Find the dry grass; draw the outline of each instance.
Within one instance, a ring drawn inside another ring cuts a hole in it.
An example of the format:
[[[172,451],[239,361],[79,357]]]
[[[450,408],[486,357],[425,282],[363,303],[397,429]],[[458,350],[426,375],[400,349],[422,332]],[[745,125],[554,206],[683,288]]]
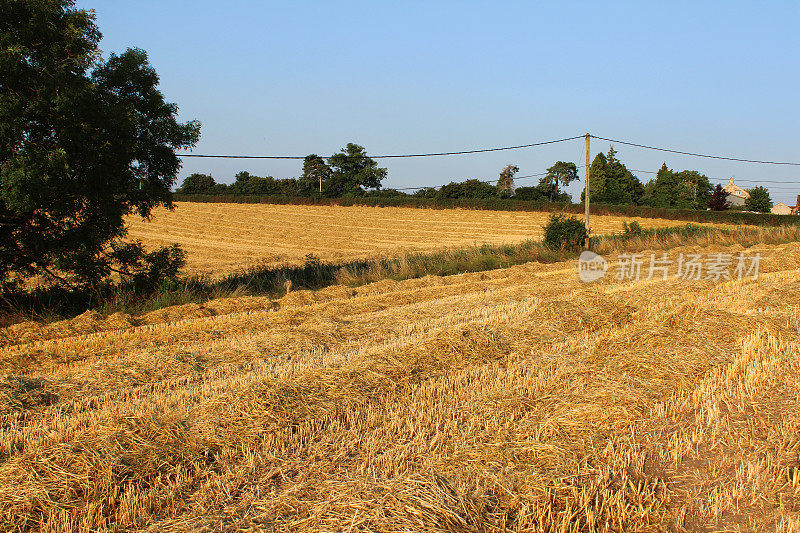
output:
[[[494,211],[455,209],[439,210],[389,207],[272,205],[268,204],[219,204],[178,202],[174,211],[157,210],[151,223],[135,217],[129,219],[131,238],[140,239],[150,248],[178,242],[188,253],[187,273],[209,275],[216,278],[256,265],[297,264],[309,253],[325,261],[339,261],[382,256],[399,256],[409,252],[427,251],[480,244],[511,244],[542,237],[542,229],[550,213]],[[675,221],[652,219],[598,216],[593,218],[593,231],[597,234],[622,232],[622,221],[638,220],[643,227],[649,228],[681,225]]]
[[[719,283],[670,280],[579,282],[575,262],[525,265],[487,272],[291,292],[276,305],[269,298],[243,297],[161,310],[138,317],[89,315],[50,325],[18,324],[0,334],[0,492],[1,531],[666,531],[800,531],[800,243],[756,246],[764,256],[761,279]],[[724,249],[717,244],[672,249],[671,254]]]

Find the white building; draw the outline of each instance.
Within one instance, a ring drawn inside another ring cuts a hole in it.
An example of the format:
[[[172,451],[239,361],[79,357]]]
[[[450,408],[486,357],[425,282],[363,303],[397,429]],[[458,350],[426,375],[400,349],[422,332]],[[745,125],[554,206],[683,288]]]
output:
[[[773,205],[771,209],[771,213],[773,214],[788,215],[793,213],[793,208],[782,202]]]

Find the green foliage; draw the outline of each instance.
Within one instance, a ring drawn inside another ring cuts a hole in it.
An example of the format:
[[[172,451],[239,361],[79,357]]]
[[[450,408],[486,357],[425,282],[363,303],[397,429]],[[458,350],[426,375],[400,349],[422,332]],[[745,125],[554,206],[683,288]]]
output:
[[[616,152],[611,146],[607,156],[601,153],[596,156],[590,167],[590,179],[591,201],[597,203],[639,205],[644,193],[644,188],[641,183],[616,157]]]
[[[278,182],[271,176],[261,177],[253,175],[246,171],[241,171],[235,175],[235,181],[230,187],[232,192],[240,194],[253,195],[278,195],[282,194],[282,189]]]
[[[762,186],[758,186],[748,191],[750,195],[745,201],[745,208],[750,211],[765,213],[769,213],[773,207],[773,203],[767,189]]]
[[[624,221],[623,224],[624,234],[629,235],[641,235],[643,230],[641,226],[638,221],[632,221],[629,223]]]
[[[302,175],[298,178],[297,183],[298,193],[304,196],[311,196],[320,194],[320,184],[327,182],[331,175],[331,169],[325,162],[323,158],[315,154],[310,154],[304,158]]]
[[[500,172],[500,176],[497,183],[497,187],[498,195],[503,198],[508,198],[514,195],[514,176],[519,170],[518,166],[509,164]]]
[[[462,182],[452,182],[441,187],[436,195],[436,199],[481,199],[496,198],[498,195],[497,187],[487,183],[474,179],[469,179]]]
[[[66,284],[96,283],[124,265],[120,261],[131,260],[131,253],[117,253],[125,233],[124,216],[135,213],[146,218],[157,205],[171,206],[171,189],[181,164],[175,152],[195,145],[199,137],[199,122],[177,123],[177,105],[166,102],[158,87],[159,78],[142,50],[132,49],[101,62],[98,46],[100,35],[91,13],[76,9],[70,0],[3,1],[0,17],[0,284],[35,274],[45,274]]]
[[[145,251],[140,241],[125,243],[114,248],[114,252],[117,256],[122,267],[119,272],[122,276],[124,287],[131,287],[139,293],[150,293],[162,283],[177,280],[179,270],[185,265],[185,252],[176,244],[149,252]]]
[[[711,197],[712,187],[708,177],[696,171],[685,170],[680,172],[675,172],[669,169],[664,162],[658,172],[655,180],[649,181],[645,187],[645,193],[642,203],[653,207],[687,209],[696,209],[705,208]]]
[[[299,184],[297,180],[289,178],[285,178],[283,179],[276,179],[275,182],[280,194],[286,196],[298,196],[300,192],[299,188]]]
[[[570,183],[579,179],[577,168],[574,162],[569,162],[557,161],[554,165],[547,169],[547,173],[540,181],[539,186],[551,202],[558,200],[562,193],[560,187],[566,187]]]
[[[721,184],[717,184],[711,193],[707,206],[714,211],[723,211],[730,209],[731,205],[727,198],[727,193]]]
[[[378,167],[376,161],[367,156],[364,148],[354,143],[350,143],[338,153],[328,158],[328,165],[331,173],[323,183],[323,194],[327,197],[341,197],[358,189],[373,189],[380,188],[381,182],[387,175],[387,169]]]
[[[534,187],[529,186],[525,187],[517,187],[515,190],[514,199],[524,201],[532,201],[539,202],[544,201],[548,198],[542,191],[539,187]]]
[[[555,213],[550,216],[548,223],[544,228],[544,241],[545,245],[552,249],[559,250],[573,250],[581,248],[589,235],[583,221],[573,216],[566,216],[565,214]]]
[[[212,194],[216,189],[216,183],[212,176],[200,173],[194,173],[184,179],[181,187],[176,191],[185,194]]]

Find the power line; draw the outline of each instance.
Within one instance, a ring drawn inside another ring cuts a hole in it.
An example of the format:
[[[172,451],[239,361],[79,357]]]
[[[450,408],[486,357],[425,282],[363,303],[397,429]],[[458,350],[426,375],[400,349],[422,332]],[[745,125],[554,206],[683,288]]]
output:
[[[610,142],[637,147],[653,150],[673,153],[698,157],[726,160],[741,162],[764,164],[800,166],[800,162],[783,162],[747,159],[713,155],[695,153],[676,150],[651,146],[629,142],[590,135],[591,138],[593,138]]]
[[[471,150],[467,150],[448,152],[405,154],[375,155],[368,156],[374,159],[409,158],[461,155],[490,152],[513,150],[532,147],[559,143],[583,138],[583,136],[572,137],[540,142],[511,146]],[[285,156],[263,155],[221,155],[199,154],[178,154],[178,157],[191,158],[213,158],[236,159],[270,159],[293,160],[303,160],[307,156]]]
[[[417,153],[407,154],[387,154],[369,156],[375,159],[408,158],[446,156],[461,155],[521,149],[558,143],[584,138],[585,134],[571,137],[512,146],[445,152]],[[780,165],[800,166],[800,162],[785,162],[749,159],[697,153],[658,147],[597,136],[589,134],[589,137],[614,143],[647,149],[690,156],[750,163]],[[235,159],[262,159],[285,160],[302,160],[307,156],[263,155],[238,155],[216,154],[178,154],[178,157],[187,158],[212,158]]]

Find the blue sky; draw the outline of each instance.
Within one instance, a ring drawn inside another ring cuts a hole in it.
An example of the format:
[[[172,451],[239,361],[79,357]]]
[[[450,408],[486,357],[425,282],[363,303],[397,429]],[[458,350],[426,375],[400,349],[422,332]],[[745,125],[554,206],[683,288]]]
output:
[[[294,2],[77,0],[78,7],[96,10],[104,55],[134,46],[145,49],[161,78],[161,87],[168,100],[179,103],[181,119],[202,121],[202,139],[193,152],[224,154],[331,155],[349,142],[358,142],[371,154],[446,151],[522,144],[586,133],[681,150],[778,161],[800,161],[800,2],[435,2]],[[451,180],[495,178],[505,163],[518,164],[521,175],[539,173],[558,159],[583,163],[582,140],[547,147],[469,156],[381,161],[390,171],[384,186],[403,187],[443,184]],[[743,187],[767,180],[774,200],[792,204],[800,189],[800,167],[760,165],[715,161],[615,146],[628,168],[655,171],[664,162],[676,170],[698,169],[717,181],[734,176]],[[238,170],[277,177],[298,176],[301,163],[288,161],[186,160],[180,179],[192,172],[209,172],[219,181],[230,182]],[[592,153],[608,150],[608,142],[593,141]],[[536,179],[526,179],[517,185],[535,184]],[[583,183],[569,187],[577,195]],[[636,173],[645,182],[650,174]]]

